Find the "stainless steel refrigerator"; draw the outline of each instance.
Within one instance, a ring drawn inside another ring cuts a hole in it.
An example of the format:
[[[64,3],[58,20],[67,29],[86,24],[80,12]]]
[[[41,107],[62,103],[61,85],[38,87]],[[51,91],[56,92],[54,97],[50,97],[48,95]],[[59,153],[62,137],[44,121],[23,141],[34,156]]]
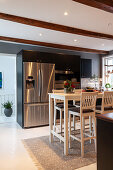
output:
[[[24,94],[24,127],[31,127],[45,125],[49,124],[49,100],[48,93],[53,91],[51,90],[54,89],[55,70],[55,65],[53,64],[44,63],[30,62],[24,62],[23,65],[23,72]]]

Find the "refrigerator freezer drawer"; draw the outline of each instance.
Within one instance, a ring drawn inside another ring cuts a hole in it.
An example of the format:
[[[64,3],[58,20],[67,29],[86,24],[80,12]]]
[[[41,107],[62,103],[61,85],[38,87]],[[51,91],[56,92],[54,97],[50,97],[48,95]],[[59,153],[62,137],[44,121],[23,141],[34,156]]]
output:
[[[49,123],[49,104],[47,103],[41,104],[43,103],[38,103],[40,104],[24,104],[24,127],[31,127],[44,125],[48,125]]]

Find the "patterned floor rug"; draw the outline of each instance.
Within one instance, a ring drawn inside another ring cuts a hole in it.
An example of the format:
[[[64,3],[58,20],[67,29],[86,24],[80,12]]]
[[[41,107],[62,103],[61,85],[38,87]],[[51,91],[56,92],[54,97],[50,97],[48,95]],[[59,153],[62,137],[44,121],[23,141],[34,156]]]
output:
[[[45,137],[41,137],[28,139],[23,140],[24,145],[27,149],[29,153],[34,160],[35,164],[37,165],[38,169],[53,170],[72,170],[85,166],[89,165],[96,162],[96,155],[94,151],[94,143],[91,144],[87,141],[85,144],[85,157],[83,158],[81,158],[80,151],[80,143],[74,140],[72,143],[71,149],[69,149],[69,154],[68,156],[64,156],[63,151],[63,143],[60,143],[58,139],[56,138],[55,138],[53,143],[51,144],[49,141],[49,136],[43,136]]]

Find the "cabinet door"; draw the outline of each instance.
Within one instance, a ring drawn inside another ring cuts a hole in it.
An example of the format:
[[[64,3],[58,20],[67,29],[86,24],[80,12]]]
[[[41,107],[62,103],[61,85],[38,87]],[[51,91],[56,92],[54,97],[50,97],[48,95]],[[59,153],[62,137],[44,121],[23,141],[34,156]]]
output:
[[[81,78],[90,78],[92,75],[92,60],[90,59],[81,59]]]

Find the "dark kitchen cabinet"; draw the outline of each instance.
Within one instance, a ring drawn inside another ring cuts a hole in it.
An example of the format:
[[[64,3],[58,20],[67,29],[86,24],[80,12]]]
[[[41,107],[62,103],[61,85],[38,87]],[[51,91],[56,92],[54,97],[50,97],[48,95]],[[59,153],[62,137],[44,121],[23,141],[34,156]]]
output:
[[[36,62],[47,63],[51,63],[55,64],[55,70],[70,70],[74,73],[72,78],[76,78],[79,83],[80,81],[80,56],[76,55],[71,55],[55,53],[42,52],[38,51],[29,51],[23,50],[18,54],[22,55],[22,58],[23,62]]]
[[[90,59],[81,59],[81,78],[90,78],[92,75],[92,60]]]
[[[97,170],[113,170],[113,113],[109,113],[107,114],[99,114],[95,117],[97,117]]]

